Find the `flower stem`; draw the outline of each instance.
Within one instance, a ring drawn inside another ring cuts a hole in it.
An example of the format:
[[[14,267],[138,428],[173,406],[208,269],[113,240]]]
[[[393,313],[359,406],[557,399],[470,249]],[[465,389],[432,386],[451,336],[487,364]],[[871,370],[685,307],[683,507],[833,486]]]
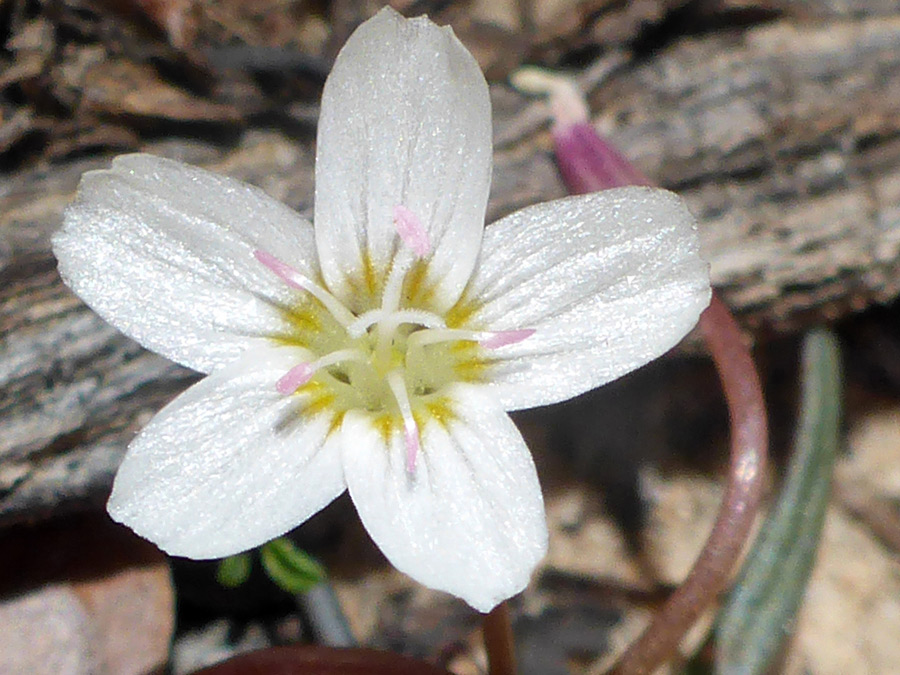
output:
[[[516,671],[513,632],[507,602],[500,602],[489,614],[485,615],[482,629],[487,656],[489,675],[515,675]]]
[[[700,615],[726,586],[750,532],[762,493],[768,445],[767,420],[759,377],[748,348],[744,344],[740,329],[726,306],[714,292],[710,305],[701,316],[699,324],[722,382],[731,421],[731,459],[727,487],[716,521],[705,545],[687,578],[669,598],[636,642],[628,648],[613,671],[614,675],[633,675],[650,673],[674,655],[680,641]],[[587,108],[573,96],[573,85],[565,81],[553,82],[552,79],[534,79],[532,91],[542,88],[550,96],[555,122],[552,132],[558,165],[564,181],[572,194],[650,182],[614,146],[597,134],[586,113]]]
[[[717,368],[727,400],[731,422],[731,460],[727,488],[717,519],[702,551],[686,579],[669,598],[639,638],[626,651],[613,671],[615,675],[649,674],[673,655],[681,639],[705,609],[728,584],[734,567],[750,532],[762,492],[768,444],[767,422],[759,378],[748,349],[743,343],[739,328],[724,303],[714,294],[710,305],[700,318],[700,326]]]
[[[354,647],[358,644],[353,634],[333,587],[325,580],[306,591],[296,596],[297,603],[310,625],[314,638],[318,644],[331,647]]]

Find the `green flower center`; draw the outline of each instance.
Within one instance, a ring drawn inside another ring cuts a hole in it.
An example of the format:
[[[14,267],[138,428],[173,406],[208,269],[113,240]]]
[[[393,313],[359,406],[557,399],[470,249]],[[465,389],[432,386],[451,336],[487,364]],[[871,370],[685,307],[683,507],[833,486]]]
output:
[[[257,259],[300,292],[296,304],[283,310],[288,331],[271,337],[278,343],[302,348],[309,356],[288,371],[276,384],[276,390],[285,395],[297,394],[305,396],[307,410],[330,410],[337,424],[349,410],[358,410],[370,413],[387,438],[398,428],[403,428],[406,440],[408,468],[413,472],[419,445],[419,429],[426,419],[450,415],[445,389],[455,382],[483,382],[487,368],[494,360],[489,350],[526,339],[534,331],[522,330],[490,332],[448,327],[445,318],[427,309],[402,307],[410,298],[408,279],[422,279],[421,269],[414,265],[396,263],[386,280],[378,302],[365,302],[370,308],[354,312],[319,284],[307,278],[267,253],[256,251]]]

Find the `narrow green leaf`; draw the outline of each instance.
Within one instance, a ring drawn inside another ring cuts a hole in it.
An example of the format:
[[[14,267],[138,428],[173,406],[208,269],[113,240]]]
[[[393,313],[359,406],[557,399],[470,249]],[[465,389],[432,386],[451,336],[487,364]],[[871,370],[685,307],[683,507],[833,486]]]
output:
[[[793,456],[781,495],[766,520],[760,533],[743,566],[735,586],[718,618],[716,630],[716,673],[720,675],[763,675],[773,663],[791,630],[813,566],[829,497],[834,461],[838,449],[841,406],[841,379],[839,347],[833,334],[822,328],[807,333],[803,343],[801,409]]]
[[[244,583],[250,575],[252,564],[252,559],[250,553],[242,553],[222,559],[219,564],[216,575],[217,581],[223,586],[229,588],[234,588]]]
[[[303,593],[322,581],[326,575],[324,568],[306,553],[294,545],[289,539],[283,537],[269,542],[260,549],[261,562],[268,576],[282,589],[292,594]]]

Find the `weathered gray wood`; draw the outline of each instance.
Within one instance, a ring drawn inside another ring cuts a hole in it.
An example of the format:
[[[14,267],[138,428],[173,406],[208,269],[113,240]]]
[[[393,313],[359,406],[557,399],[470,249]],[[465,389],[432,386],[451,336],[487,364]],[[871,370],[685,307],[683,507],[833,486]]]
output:
[[[646,174],[683,193],[699,217],[714,279],[747,327],[759,333],[790,330],[896,297],[900,289],[900,20],[895,15],[861,20],[839,15],[806,23],[792,15],[745,30],[683,38],[651,57],[636,61],[623,54],[621,65],[591,93],[597,124]],[[17,173],[0,184],[0,526],[61,508],[102,501],[126,442],[155,411],[197,376],[145,351],[102,322],[59,284],[48,242],[83,170],[104,165],[108,159],[97,158]],[[529,203],[560,196],[565,193],[553,166],[547,129],[523,122],[523,116],[541,119],[543,106],[495,84],[496,136],[504,141],[497,155],[489,220]],[[179,140],[146,149],[198,163],[259,184],[277,198],[308,212],[312,191],[312,147],[273,131],[251,131],[232,149]]]
[[[900,209],[900,15],[887,18],[804,24],[776,22],[737,34],[685,40],[647,64],[621,73],[594,97],[602,128],[618,124],[611,136],[647,173],[684,194],[701,219],[706,250],[716,283],[749,324],[782,330],[825,318],[834,318],[872,303],[888,301],[900,292]]]

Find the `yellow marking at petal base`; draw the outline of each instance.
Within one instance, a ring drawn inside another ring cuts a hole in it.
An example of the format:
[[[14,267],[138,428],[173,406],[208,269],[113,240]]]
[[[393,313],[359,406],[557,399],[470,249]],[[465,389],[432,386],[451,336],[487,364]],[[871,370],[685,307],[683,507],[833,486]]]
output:
[[[485,355],[485,350],[475,342],[464,340],[452,343],[449,347],[449,351],[453,358],[452,372],[462,381],[475,382],[485,382],[487,372],[496,359]]]
[[[473,300],[467,300],[464,294],[450,310],[446,314],[445,319],[446,325],[450,328],[463,328],[468,321],[481,307],[480,303]]]
[[[304,412],[313,415],[323,412],[332,408],[335,401],[334,395],[330,394],[322,394],[309,401],[304,409]]]
[[[450,398],[441,397],[427,401],[422,405],[420,409],[413,412],[413,416],[419,429],[423,429],[428,422],[434,421],[446,427],[456,416],[451,406]]]
[[[322,381],[317,377],[314,377],[294,391],[295,395],[300,394],[314,397],[312,396],[320,395],[325,391],[326,387]]]
[[[363,279],[366,289],[370,296],[374,296],[377,289],[377,277],[370,256],[364,252],[362,261],[363,265]]]
[[[383,413],[372,417],[372,424],[381,436],[384,443],[387,445],[390,441],[395,429],[400,426],[399,420],[396,420],[394,416],[386,413]]]
[[[454,372],[462,381],[473,382],[482,382],[486,380],[487,373],[490,368],[497,360],[494,359],[479,357],[474,357],[466,359],[460,360],[455,363],[453,368]]]
[[[318,315],[323,309],[320,303],[316,300],[303,297],[297,300],[293,305],[278,308],[279,313],[289,326],[288,334],[280,334],[272,336],[276,343],[289,346],[309,347],[309,341],[306,335],[320,331],[323,325]]]
[[[287,346],[307,348],[309,347],[309,343],[298,335],[294,334],[290,334],[288,335],[275,335],[271,337],[276,343],[283,346]]]
[[[414,308],[429,310],[434,294],[434,286],[428,287],[425,283],[428,268],[427,263],[423,260],[417,260],[408,272],[404,280],[403,289],[403,296],[406,302],[405,307]]]
[[[296,396],[300,395],[308,398],[302,409],[302,413],[312,416],[333,408],[336,398],[334,394],[320,381],[318,377],[313,377],[312,379],[297,389],[293,395]]]
[[[331,435],[339,430],[343,422],[346,412],[347,411],[339,411],[334,415],[333,415],[330,421],[329,428],[326,433],[326,438],[330,437]]]
[[[379,277],[368,254],[363,252],[361,262],[361,270],[350,274],[345,274],[345,281],[351,290],[353,298],[347,306],[353,311],[358,314],[376,307],[376,298],[379,291]]]
[[[319,330],[321,327],[321,322],[318,315],[324,308],[318,300],[314,298],[301,297],[294,304],[287,307],[281,307],[279,310],[285,320],[291,324],[291,326],[297,330]]]
[[[473,358],[479,357],[478,356],[479,347],[476,341],[468,339],[463,339],[448,343],[450,352],[458,359]]]

